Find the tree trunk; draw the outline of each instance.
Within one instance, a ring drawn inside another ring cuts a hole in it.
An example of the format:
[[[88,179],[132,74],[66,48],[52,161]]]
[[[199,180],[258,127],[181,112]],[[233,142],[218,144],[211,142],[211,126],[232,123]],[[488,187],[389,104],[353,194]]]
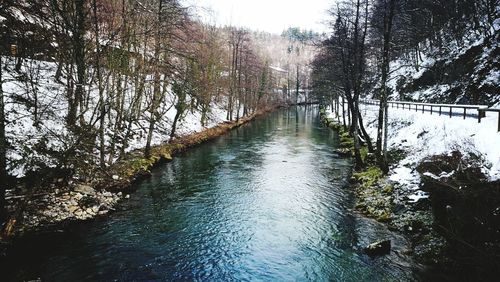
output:
[[[387,8],[387,2],[385,3],[384,12],[384,29],[383,42],[384,40],[383,49],[382,63],[381,86],[381,90],[378,121],[377,138],[377,160],[381,169],[386,173],[388,172],[387,145],[387,140],[388,104],[387,105],[388,96],[387,81],[389,72],[390,54],[390,48],[392,25],[394,15],[395,3],[396,0],[389,0],[389,5]],[[418,62],[418,56],[416,53],[416,59]]]
[[[2,74],[3,68],[3,59],[0,55],[0,227],[6,218],[5,203],[5,195],[7,187],[7,173],[6,152],[7,146],[5,132],[5,110],[4,103],[3,80]]]
[[[76,19],[73,37],[74,59],[76,67],[77,75],[74,105],[75,111],[80,104],[80,125],[83,125],[84,119],[83,112],[84,108],[82,104],[84,100],[84,89],[86,72],[85,51],[85,20],[86,16],[85,11],[85,0],[75,0]]]
[[[104,95],[104,91],[102,83],[101,70],[100,56],[101,56],[100,50],[99,35],[99,31],[97,13],[97,7],[96,0],[93,0],[94,26],[94,30],[96,54],[96,72],[98,84],[99,100],[99,109],[100,113],[99,128],[99,153],[100,167],[103,168],[106,166],[105,157],[105,110]]]
[[[298,100],[300,84],[299,75],[299,65],[297,65],[296,68],[296,92],[295,103],[298,104]]]
[[[357,114],[352,115],[352,122],[354,126],[354,130],[353,134],[354,142],[355,163],[355,170],[361,170],[364,164],[361,156],[360,149],[361,148],[359,134],[358,125],[357,127],[358,121],[358,111],[359,111],[358,107],[358,103],[354,100],[354,108],[352,112]]]
[[[161,77],[159,67],[160,69],[161,35],[161,23],[162,5],[163,1],[159,1],[159,5],[157,17],[157,22],[155,39],[154,60],[154,64],[153,91],[153,95],[150,108],[150,115],[149,126],[147,135],[147,139],[144,154],[146,158],[149,158],[151,153],[151,148],[152,136],[154,132],[155,125],[157,118],[156,112],[157,112],[159,102],[161,93],[160,87],[161,85],[160,79]]]
[[[368,151],[371,153],[375,152],[374,151],[373,145],[372,143],[369,135],[367,132],[363,123],[363,119],[361,113],[358,108],[358,115],[359,127],[363,137],[364,138],[368,148]]]

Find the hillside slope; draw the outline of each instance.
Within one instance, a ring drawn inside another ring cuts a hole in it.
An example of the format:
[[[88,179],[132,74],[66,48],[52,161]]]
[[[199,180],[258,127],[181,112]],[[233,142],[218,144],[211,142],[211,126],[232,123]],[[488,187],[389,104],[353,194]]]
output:
[[[493,35],[469,41],[460,46],[455,42],[450,42],[441,48],[437,49],[429,47],[419,54],[418,62],[401,58],[391,63],[391,73],[389,81],[389,85],[392,90],[392,100],[406,100],[437,103],[480,104],[491,106],[500,104],[500,64],[499,59],[500,55],[499,38],[500,34],[497,30]]]

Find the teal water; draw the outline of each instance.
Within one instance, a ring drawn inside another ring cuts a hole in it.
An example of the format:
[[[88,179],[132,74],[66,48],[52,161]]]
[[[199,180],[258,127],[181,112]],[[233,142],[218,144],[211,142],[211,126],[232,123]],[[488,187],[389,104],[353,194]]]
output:
[[[129,200],[122,202],[115,213],[108,217],[76,226],[62,233],[50,234],[22,243],[4,266],[8,280],[24,280],[40,278],[44,281],[327,281],[405,281],[418,279],[412,260],[400,254],[407,248],[407,242],[378,223],[353,213],[353,197],[346,184],[351,161],[338,157],[333,151],[339,141],[337,135],[320,124],[317,107],[300,107],[275,112],[248,124],[216,140],[195,148],[154,170],[151,178],[136,185],[138,189]],[[393,241],[394,248],[390,255],[373,259],[363,254],[361,248],[373,241],[387,238]]]

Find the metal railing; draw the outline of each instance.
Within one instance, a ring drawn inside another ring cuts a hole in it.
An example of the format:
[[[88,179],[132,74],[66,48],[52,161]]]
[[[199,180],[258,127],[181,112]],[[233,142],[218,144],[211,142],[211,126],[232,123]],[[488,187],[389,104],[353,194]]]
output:
[[[498,130],[500,133],[500,109],[489,108],[485,105],[471,105],[449,104],[442,104],[424,103],[414,102],[392,101],[388,101],[388,106],[394,108],[398,108],[410,110],[421,111],[422,113],[426,112],[430,112],[430,114],[436,113],[440,115],[449,115],[450,118],[454,116],[463,116],[463,120],[467,117],[472,117],[477,118],[479,124],[481,122],[482,118],[486,117],[486,112],[498,112]],[[373,100],[363,99],[359,101],[364,104],[373,105],[379,105],[379,100]],[[461,111],[459,112],[453,111],[457,109]]]

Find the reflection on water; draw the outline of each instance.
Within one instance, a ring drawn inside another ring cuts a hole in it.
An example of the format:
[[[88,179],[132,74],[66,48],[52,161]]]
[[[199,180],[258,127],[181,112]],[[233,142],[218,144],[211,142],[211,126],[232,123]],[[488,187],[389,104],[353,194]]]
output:
[[[138,191],[108,219],[91,222],[62,234],[49,236],[32,243],[26,241],[9,263],[8,277],[15,279],[31,279],[39,277],[49,281],[170,280],[207,280],[328,281],[333,280],[346,281],[415,280],[409,259],[399,255],[408,243],[388,231],[381,225],[352,213],[353,199],[346,185],[350,162],[339,158],[332,151],[339,141],[336,135],[319,124],[317,107],[301,107],[276,112],[238,129],[223,137],[194,149],[170,163],[155,170],[151,179],[138,184]],[[391,255],[372,260],[361,253],[359,248],[379,238],[391,238],[395,247]]]

